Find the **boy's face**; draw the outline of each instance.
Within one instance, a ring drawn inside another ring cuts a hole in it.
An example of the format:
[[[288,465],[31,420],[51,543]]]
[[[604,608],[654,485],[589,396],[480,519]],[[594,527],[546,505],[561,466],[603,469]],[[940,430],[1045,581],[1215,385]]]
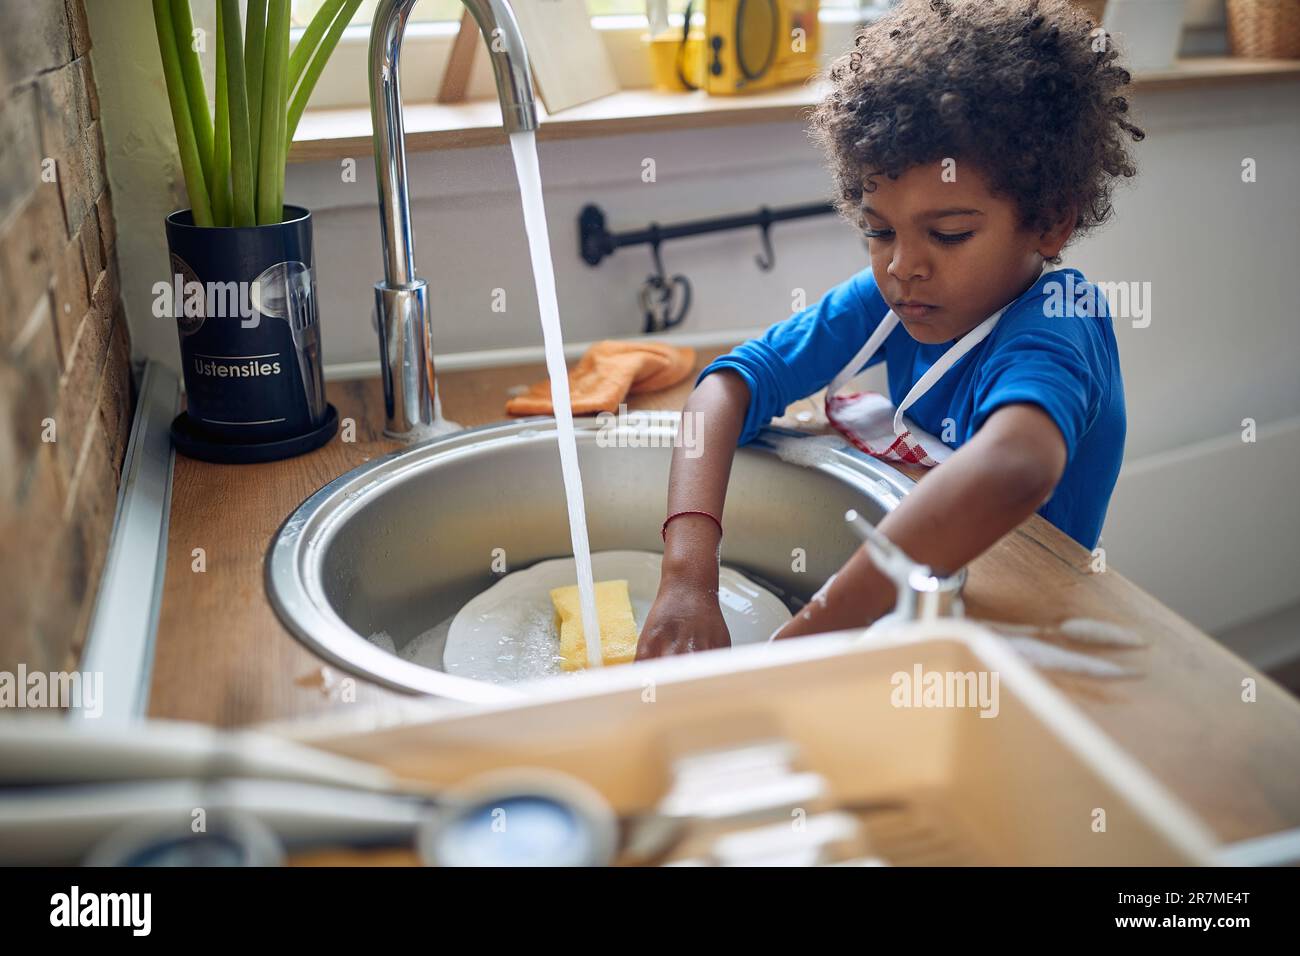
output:
[[[1039,275],[1043,259],[1057,255],[1072,230],[1073,216],[1063,217],[1062,224],[1041,235],[1022,227],[1013,201],[992,194],[984,177],[971,165],[958,161],[947,170],[941,162],[911,168],[895,181],[882,174],[871,179],[876,189],[863,195],[863,204],[873,273],[882,296],[900,318],[907,332],[920,343],[937,344],[958,338],[1029,288]]]

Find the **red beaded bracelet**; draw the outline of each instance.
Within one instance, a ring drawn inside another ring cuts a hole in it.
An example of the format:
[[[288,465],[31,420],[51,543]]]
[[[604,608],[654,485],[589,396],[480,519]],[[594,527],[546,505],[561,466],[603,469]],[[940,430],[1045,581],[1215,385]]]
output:
[[[696,514],[702,515],[708,517],[714,521],[717,525],[721,534],[723,531],[722,524],[719,518],[709,512],[698,510],[684,510],[673,513],[666,518],[661,529],[661,537],[666,541],[666,532],[668,523],[675,518],[683,515]]]

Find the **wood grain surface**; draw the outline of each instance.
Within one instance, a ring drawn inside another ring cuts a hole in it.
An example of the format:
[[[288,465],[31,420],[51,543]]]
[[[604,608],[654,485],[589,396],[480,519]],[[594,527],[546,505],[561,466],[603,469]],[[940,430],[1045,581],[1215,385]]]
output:
[[[1061,691],[1203,818],[1222,839],[1233,840],[1300,825],[1300,701],[1112,569],[1094,574],[1091,554],[1036,515],[973,563],[965,595],[969,617],[1049,625],[1077,615],[1121,623],[1140,633],[1149,646],[1128,650],[1089,651],[1130,668],[1136,676],[1116,680],[1048,675]],[[283,462],[225,467],[176,456],[165,580],[151,688],[150,716],[233,726],[303,716],[351,705],[340,699],[342,673],[301,646],[278,621],[263,590],[263,557],[282,520],[308,496],[331,479],[397,447],[382,437],[383,409],[378,380],[331,382],[327,390],[341,417],[356,420],[356,443],[335,439],[319,451]],[[441,373],[439,389],[445,416],[468,426],[503,420],[508,388],[546,378],[543,363]],[[695,373],[674,388],[629,399],[629,408],[681,409],[693,386]],[[796,402],[777,423],[817,433],[825,428],[817,397]],[[356,701],[363,703],[402,696],[357,678]],[[697,370],[726,348],[697,349]],[[1243,702],[1243,679],[1255,681],[1257,700]],[[204,548],[206,571],[193,571],[195,548]]]

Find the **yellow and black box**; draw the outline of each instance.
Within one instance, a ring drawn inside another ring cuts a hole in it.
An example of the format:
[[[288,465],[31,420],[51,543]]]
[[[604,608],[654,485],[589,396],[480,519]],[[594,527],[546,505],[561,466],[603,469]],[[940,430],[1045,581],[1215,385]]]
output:
[[[818,16],[820,0],[705,0],[706,28],[704,87],[711,95],[730,95],[743,94],[804,81],[817,72],[820,43]]]

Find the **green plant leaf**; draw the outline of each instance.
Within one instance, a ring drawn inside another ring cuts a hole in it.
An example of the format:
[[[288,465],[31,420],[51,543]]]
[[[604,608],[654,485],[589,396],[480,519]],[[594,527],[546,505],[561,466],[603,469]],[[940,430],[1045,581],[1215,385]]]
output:
[[[291,94],[296,90],[304,70],[329,26],[333,23],[345,0],[326,0],[313,17],[291,54],[289,62],[289,90]]]
[[[245,70],[248,102],[251,151],[252,161],[256,167],[260,153],[261,112],[265,51],[265,37],[268,0],[247,0],[246,53]]]
[[[194,48],[194,29],[189,0],[171,0],[171,11],[178,55],[199,156],[206,182],[211,180],[214,137],[212,119],[209,111],[199,55]]]
[[[231,184],[230,179],[231,151],[227,71],[228,67],[224,47],[224,31],[222,27],[223,8],[219,4],[216,9],[216,86],[215,123],[212,167],[209,188],[214,221],[217,226],[231,226]]]
[[[192,123],[169,0],[153,0],[154,19],[170,108],[194,223],[198,226],[212,226],[213,220],[202,165]]]
[[[230,140],[233,226],[251,226],[256,224],[255,202],[256,188],[251,141],[245,67],[239,18],[239,0],[220,0],[224,41],[224,51],[227,63],[228,104],[230,120]]]
[[[261,85],[262,101],[260,113],[257,212],[258,224],[267,224],[281,221],[284,168],[283,138],[285,125],[285,89],[287,81],[289,14],[289,0],[269,0],[265,41],[264,67]]]
[[[281,70],[279,94],[276,105],[278,113],[276,131],[277,141],[276,176],[276,199],[277,221],[283,221],[283,211],[287,156],[284,137],[286,128],[289,90],[288,85],[289,74],[288,67],[290,52],[290,23],[289,0],[285,0],[286,8],[284,29],[280,37],[281,47],[279,57],[282,66]]]

